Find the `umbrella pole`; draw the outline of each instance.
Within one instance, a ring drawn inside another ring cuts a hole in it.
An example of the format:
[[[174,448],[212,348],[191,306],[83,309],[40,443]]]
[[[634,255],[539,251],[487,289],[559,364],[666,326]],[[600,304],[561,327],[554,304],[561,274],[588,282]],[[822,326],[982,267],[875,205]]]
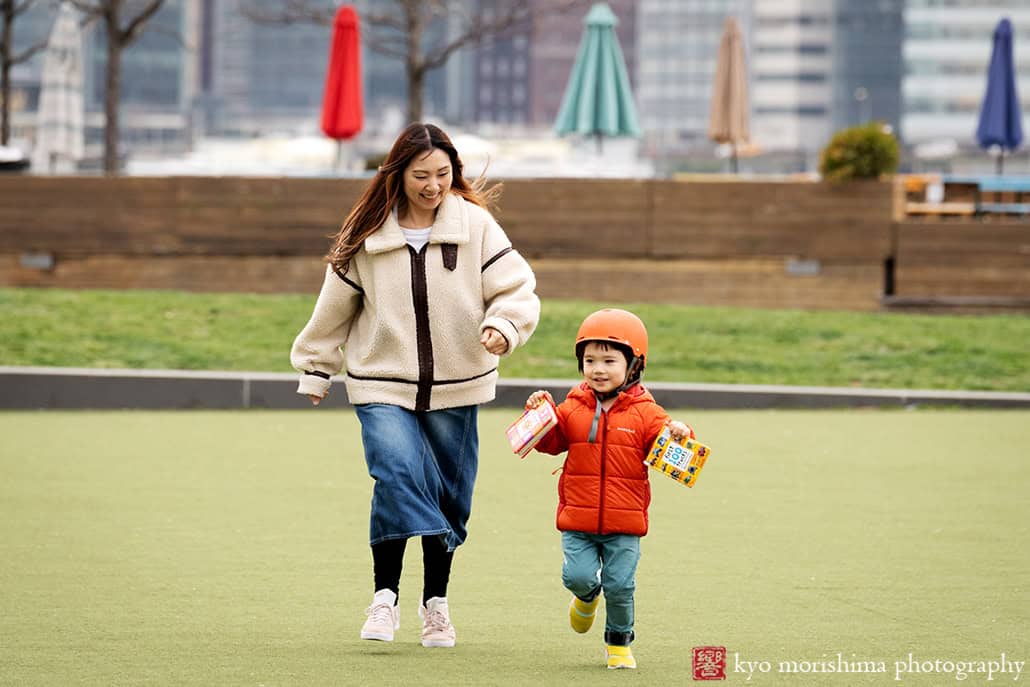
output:
[[[996,160],[996,174],[1000,177],[1003,173],[1003,167],[1004,153],[1004,149],[1001,149],[998,156]]]
[[[602,134],[598,133],[595,135],[596,139],[597,154],[600,156],[603,151],[603,147]]]
[[[337,139],[336,144],[336,154],[333,169],[334,173],[338,173],[342,157],[342,140]]]
[[[737,174],[738,170],[737,149],[735,143],[731,143],[731,169],[732,173]]]

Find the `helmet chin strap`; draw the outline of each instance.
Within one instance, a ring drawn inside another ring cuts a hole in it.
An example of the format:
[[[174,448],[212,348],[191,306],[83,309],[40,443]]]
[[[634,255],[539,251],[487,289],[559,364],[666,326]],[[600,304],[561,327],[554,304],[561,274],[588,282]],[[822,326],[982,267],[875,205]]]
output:
[[[627,372],[625,382],[613,393],[617,394],[641,382],[641,376],[644,365],[642,358],[636,355],[627,367]]]

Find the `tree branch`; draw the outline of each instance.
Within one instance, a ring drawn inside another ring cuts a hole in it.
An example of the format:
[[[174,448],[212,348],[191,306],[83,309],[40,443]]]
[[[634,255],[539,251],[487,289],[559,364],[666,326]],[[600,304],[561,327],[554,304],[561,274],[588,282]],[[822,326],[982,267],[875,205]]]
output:
[[[27,48],[23,52],[11,58],[8,63],[12,65],[22,63],[30,59],[34,55],[47,47],[48,43],[48,39],[44,39],[34,45]]]
[[[362,15],[362,19],[363,23],[371,27],[386,28],[406,33],[409,27],[404,18],[392,12],[374,13],[368,12]]]
[[[17,18],[21,14],[31,7],[37,0],[24,0],[20,5],[16,3],[13,5],[12,18]]]
[[[128,26],[122,31],[120,31],[120,38],[124,44],[128,44],[134,41],[138,36],[146,22],[160,9],[165,0],[152,0],[148,6],[130,22]]]
[[[397,37],[391,38],[383,38],[368,34],[366,34],[361,37],[363,41],[368,48],[380,54],[403,59],[408,58],[407,49],[407,44],[401,39]]]
[[[404,60],[417,59],[421,68],[431,69],[443,66],[454,52],[465,47],[482,43],[528,27],[534,17],[563,13],[589,4],[593,0],[551,0],[542,7],[535,9],[526,0],[507,0],[487,19],[483,8],[471,13],[467,11],[468,3],[463,0],[394,0],[394,9],[362,12],[361,21],[371,30],[361,36],[367,48],[380,54]],[[331,25],[336,8],[323,6],[315,0],[282,0],[282,10],[270,11],[259,9],[255,0],[239,0],[238,8],[241,15],[256,23],[268,25],[306,23]],[[420,23],[423,27],[435,18],[459,17],[462,27],[459,34],[423,55],[410,55],[405,37],[412,31],[411,17],[425,11]],[[383,36],[383,31],[396,35]],[[386,0],[376,0],[378,5]],[[76,3],[84,0],[69,0]]]
[[[472,16],[460,34],[435,49],[428,52],[425,57],[425,65],[430,69],[442,66],[454,52],[466,46],[479,44],[488,38],[492,38],[503,32],[510,30],[515,30],[531,18],[532,14],[526,3],[517,2],[508,6],[507,10],[500,15],[487,20],[485,14],[481,11]]]
[[[503,37],[529,27],[529,22],[536,16],[564,13],[579,6],[585,6],[589,0],[555,0],[544,9],[532,10],[527,3],[516,0],[505,5],[505,9],[488,20],[482,9],[474,14],[465,14],[467,21],[461,33],[442,45],[427,53],[424,60],[428,70],[442,66],[454,52],[464,47],[481,44],[495,38]]]
[[[283,9],[276,11],[263,10],[254,4],[254,0],[240,0],[238,7],[239,14],[255,23],[265,25],[308,23],[331,25],[335,15],[335,10],[331,7],[314,7],[306,0],[287,0]]]
[[[190,51],[194,50],[194,46],[187,44],[181,33],[177,31],[163,27],[158,26],[154,26],[148,29],[149,33],[164,35],[174,40],[181,47]]]
[[[96,16],[102,14],[104,10],[104,5],[91,3],[84,0],[63,0],[77,9],[91,16]]]

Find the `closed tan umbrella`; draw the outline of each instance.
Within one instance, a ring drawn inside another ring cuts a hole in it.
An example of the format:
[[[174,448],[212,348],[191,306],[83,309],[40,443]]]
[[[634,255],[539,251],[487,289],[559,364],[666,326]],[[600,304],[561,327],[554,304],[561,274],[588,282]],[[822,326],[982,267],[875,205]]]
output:
[[[736,18],[728,17],[725,21],[718,54],[711,101],[708,133],[710,140],[731,145],[731,163],[733,172],[737,172],[737,147],[750,141],[749,120],[748,84],[742,36]]]

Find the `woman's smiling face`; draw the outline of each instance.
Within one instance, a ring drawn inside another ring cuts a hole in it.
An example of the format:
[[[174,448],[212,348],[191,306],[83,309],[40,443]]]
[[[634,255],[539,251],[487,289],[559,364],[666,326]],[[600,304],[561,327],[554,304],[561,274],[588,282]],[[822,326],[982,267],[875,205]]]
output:
[[[435,212],[445,195],[451,189],[452,173],[451,162],[447,153],[441,149],[435,148],[426,154],[411,161],[403,174],[405,195],[412,209],[418,214]]]

